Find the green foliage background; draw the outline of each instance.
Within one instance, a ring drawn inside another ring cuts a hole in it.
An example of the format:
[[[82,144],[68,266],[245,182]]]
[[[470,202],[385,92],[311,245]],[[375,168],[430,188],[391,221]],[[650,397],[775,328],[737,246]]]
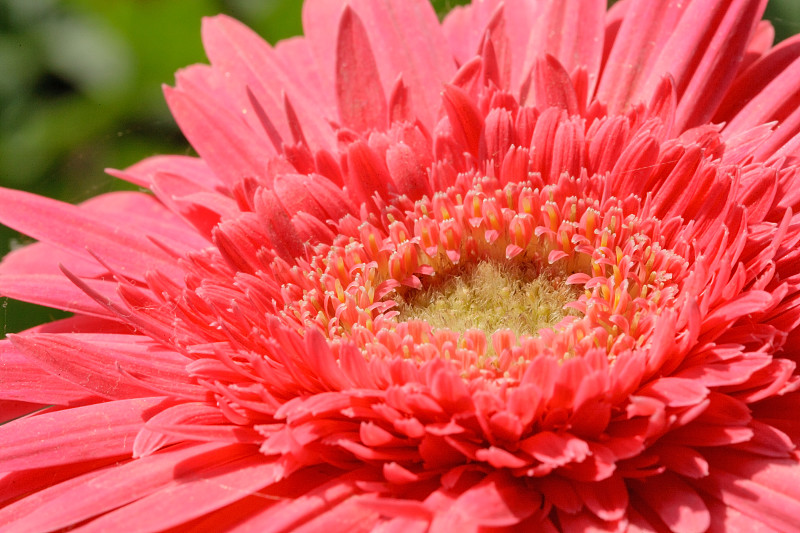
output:
[[[0,0],[0,185],[35,192],[74,203],[127,185],[104,174],[104,167],[123,168],[147,156],[163,153],[192,153],[171,118],[161,95],[161,84],[172,84],[175,69],[205,60],[200,38],[200,18],[224,12],[245,22],[271,42],[301,33],[300,0]],[[64,315],[57,311],[0,299],[0,333],[11,333]],[[771,0],[767,15],[776,27],[779,40],[800,31],[800,2],[796,0]],[[0,257],[27,239],[0,226]],[[440,15],[465,0],[431,0]]]

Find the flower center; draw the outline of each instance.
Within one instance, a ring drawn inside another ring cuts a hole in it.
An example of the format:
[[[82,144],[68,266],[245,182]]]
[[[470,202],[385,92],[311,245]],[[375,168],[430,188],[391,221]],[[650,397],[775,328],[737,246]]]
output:
[[[291,263],[277,257],[252,273],[241,272],[230,291],[208,285],[201,288],[208,315],[199,319],[209,323],[224,321],[224,334],[254,354],[273,354],[277,361],[296,348],[281,336],[279,328],[300,335],[312,329],[320,331],[335,354],[355,348],[364,360],[404,361],[417,366],[433,360],[449,361],[464,379],[520,380],[531,363],[542,356],[562,361],[578,356],[603,353],[612,364],[619,354],[651,344],[662,313],[671,321],[687,305],[681,295],[684,284],[694,282],[690,274],[696,252],[675,218],[663,221],[653,213],[653,200],[630,195],[622,199],[605,193],[607,176],[562,175],[556,183],[544,184],[537,173],[526,173],[527,180],[503,183],[496,177],[475,172],[459,174],[453,186],[413,201],[401,195],[356,217],[349,214],[338,221],[330,243],[319,242]],[[253,219],[244,218],[243,231],[234,238],[251,238]],[[227,263],[242,264],[241,256],[234,256]],[[264,316],[268,316],[268,336],[263,333]],[[406,378],[402,365],[392,368]]]
[[[481,261],[441,280],[434,278],[417,291],[410,291],[404,297],[397,297],[398,321],[421,320],[427,322],[434,329],[445,329],[462,333],[471,329],[478,329],[489,335],[501,329],[509,329],[518,337],[522,335],[533,336],[542,328],[553,328],[568,314],[578,314],[573,310],[568,309],[564,306],[576,300],[582,292],[575,287],[565,283],[566,276],[552,269],[544,270],[537,269],[533,264],[505,263],[490,261]]]

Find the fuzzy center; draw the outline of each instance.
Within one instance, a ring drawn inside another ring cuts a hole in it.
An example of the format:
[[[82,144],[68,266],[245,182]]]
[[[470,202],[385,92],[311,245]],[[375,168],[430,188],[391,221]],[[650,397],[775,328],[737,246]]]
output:
[[[426,322],[434,329],[445,329],[458,332],[477,329],[489,335],[501,329],[509,329],[517,335],[535,336],[540,329],[553,327],[569,314],[577,314],[564,306],[578,298],[580,291],[564,282],[565,277],[551,271],[540,271],[533,266],[482,261],[440,281],[434,279],[419,290],[410,292],[403,298],[398,298],[399,321],[421,320]]]

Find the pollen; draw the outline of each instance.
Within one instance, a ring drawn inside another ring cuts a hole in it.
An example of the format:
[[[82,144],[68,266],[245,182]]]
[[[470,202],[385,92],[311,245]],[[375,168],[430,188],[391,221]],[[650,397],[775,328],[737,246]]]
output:
[[[579,297],[581,290],[565,283],[566,275],[554,269],[540,270],[529,264],[518,264],[485,261],[462,268],[460,273],[448,275],[441,281],[434,277],[419,290],[407,293],[405,298],[398,298],[398,321],[419,320],[427,322],[434,329],[445,329],[461,333],[476,329],[481,330],[488,336],[502,329],[509,329],[517,336],[536,336],[541,329],[555,327],[569,314],[576,315],[577,311],[564,307]]]

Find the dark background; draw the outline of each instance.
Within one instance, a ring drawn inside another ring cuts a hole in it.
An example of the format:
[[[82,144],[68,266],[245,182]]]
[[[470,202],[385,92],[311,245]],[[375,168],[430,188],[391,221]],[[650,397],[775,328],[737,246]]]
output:
[[[200,17],[223,12],[242,20],[272,42],[301,33],[300,0],[0,0],[0,185],[30,191],[74,203],[130,185],[103,174],[104,167],[123,168],[147,156],[164,153],[192,153],[170,116],[160,91],[163,83],[172,84],[175,69],[205,60],[200,37]],[[61,312],[0,298],[0,333],[10,333],[64,316]],[[800,2],[796,0],[772,0],[767,15],[775,26],[779,40],[800,31]],[[0,226],[0,257],[27,239]],[[441,16],[450,8],[465,1],[432,0]]]

